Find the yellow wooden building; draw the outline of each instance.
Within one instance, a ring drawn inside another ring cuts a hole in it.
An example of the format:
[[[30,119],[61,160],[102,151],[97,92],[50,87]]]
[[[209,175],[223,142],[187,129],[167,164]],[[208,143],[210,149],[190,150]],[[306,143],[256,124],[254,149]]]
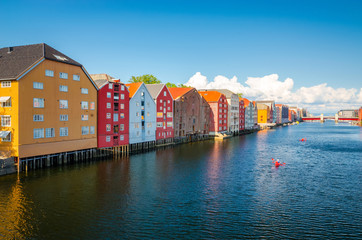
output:
[[[46,44],[35,44],[0,49],[0,115],[1,119],[0,132],[0,154],[4,157],[11,157],[22,158],[88,149],[97,148],[97,88],[93,81],[81,64],[77,62]]]
[[[260,124],[267,123],[269,118],[270,113],[270,109],[269,106],[265,105],[266,104],[257,103],[258,111],[258,124]]]

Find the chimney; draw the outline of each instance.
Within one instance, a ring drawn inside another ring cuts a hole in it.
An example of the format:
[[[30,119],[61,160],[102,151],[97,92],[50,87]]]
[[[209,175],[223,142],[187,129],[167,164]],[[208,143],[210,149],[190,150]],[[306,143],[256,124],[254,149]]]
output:
[[[11,53],[13,51],[13,47],[8,47],[8,53]]]

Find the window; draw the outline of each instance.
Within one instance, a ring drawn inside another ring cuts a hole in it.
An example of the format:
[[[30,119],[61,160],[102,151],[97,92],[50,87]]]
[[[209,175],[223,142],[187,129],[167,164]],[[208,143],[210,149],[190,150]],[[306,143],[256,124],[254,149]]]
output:
[[[120,117],[122,120],[125,116],[124,115],[124,113],[120,113]]]
[[[68,127],[61,127],[60,130],[59,135],[62,136],[68,136]]]
[[[68,115],[64,114],[61,114],[60,117],[60,121],[68,121]]]
[[[90,102],[90,110],[95,110],[95,102]]]
[[[168,118],[172,118],[173,116],[172,112],[168,112],[167,115]]]
[[[80,81],[80,75],[73,75],[73,80],[78,81]]]
[[[67,109],[68,107],[68,100],[60,100],[59,99],[60,109]]]
[[[164,91],[164,96],[166,96],[166,91]]]
[[[36,114],[34,115],[33,116],[33,121],[37,122],[44,121],[44,115],[40,114]]]
[[[95,127],[94,126],[90,126],[90,134],[95,134]]]
[[[140,106],[139,102],[136,102],[136,106]]]
[[[42,128],[38,129],[33,129],[33,138],[35,139],[44,138],[44,129]]]
[[[124,104],[120,104],[120,109],[124,109]]]
[[[138,136],[140,136],[140,132],[138,130],[136,134]]]
[[[124,88],[124,85],[121,85],[121,89],[123,92]]]
[[[106,142],[110,142],[111,139],[110,136],[106,136]]]
[[[141,96],[144,96],[144,92],[141,92]]]
[[[1,100],[2,104],[2,107],[11,107],[11,97],[0,97],[2,98],[6,98]]]
[[[110,109],[111,107],[111,103],[106,103],[106,108]]]
[[[136,112],[136,116],[140,116],[140,113],[138,112]]]
[[[147,128],[151,128],[152,127],[152,123],[147,123]]]
[[[161,122],[157,122],[157,127],[163,127],[163,123]]]
[[[111,113],[106,113],[106,119],[110,119],[111,117]]]
[[[50,70],[45,70],[45,76],[52,77],[54,77],[54,71]]]
[[[111,92],[107,92],[107,98],[111,98]]]
[[[4,88],[12,87],[11,86],[11,81],[2,81],[1,83],[1,87]]]
[[[124,94],[121,94],[121,99],[124,99]]]
[[[118,115],[119,114],[115,113],[113,115],[113,121],[118,121]]]
[[[157,118],[162,118],[163,117],[163,113],[161,112],[157,112]]]
[[[147,116],[150,116],[150,114],[151,113],[147,112]]]
[[[3,115],[1,117],[1,126],[6,127],[10,127],[11,125],[11,116]]]
[[[120,124],[120,131],[124,131],[124,124]]]
[[[81,104],[81,109],[88,109],[88,102],[86,101],[82,101]]]
[[[161,105],[163,101],[161,98],[160,101]]]
[[[167,127],[172,127],[173,126],[173,122],[167,122]]]
[[[150,135],[150,130],[148,130],[147,133],[147,135]]]
[[[108,84],[109,88],[110,89],[114,88],[113,87],[112,83],[110,83]]]
[[[62,85],[59,86],[59,91],[64,92],[68,92],[68,86]]]
[[[68,74],[66,73],[60,72],[59,74],[59,78],[66,79],[68,79]]]
[[[89,127],[87,126],[82,126],[82,135],[88,135],[89,133]]]
[[[119,100],[119,93],[114,93],[114,100],[117,101]]]
[[[42,98],[33,98],[33,107],[36,108],[44,108],[44,99]]]
[[[106,124],[106,131],[111,131],[111,125],[110,124]]]
[[[43,83],[39,82],[33,82],[33,88],[36,89],[43,89]]]
[[[170,110],[170,107],[167,107],[167,110]]]
[[[45,133],[46,138],[48,138],[55,137],[55,133],[54,128],[46,128]]]
[[[139,123],[134,123],[134,128],[139,128]]]
[[[11,132],[4,138],[2,138],[2,142],[11,142]]]
[[[84,94],[88,94],[88,89],[86,88],[81,88],[81,93]]]
[[[124,140],[124,135],[120,135],[120,140]]]
[[[81,120],[83,121],[87,121],[88,119],[88,115],[81,115]]]
[[[114,131],[113,131],[116,135],[119,131],[119,125],[114,125]]]

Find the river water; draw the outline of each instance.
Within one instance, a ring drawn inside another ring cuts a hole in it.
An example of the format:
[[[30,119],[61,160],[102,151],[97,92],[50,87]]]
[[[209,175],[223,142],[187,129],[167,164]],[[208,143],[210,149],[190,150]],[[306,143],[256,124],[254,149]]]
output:
[[[182,145],[171,148],[131,156],[127,159],[109,160],[33,171],[25,174],[0,177],[0,239],[165,239],[176,238],[199,239],[233,239],[237,238],[268,239],[362,239],[362,174],[362,128],[331,122],[325,123],[305,123],[233,138],[222,142],[209,141]],[[271,158],[278,158],[287,165],[278,168],[274,168]],[[298,142],[299,138],[306,138],[307,142]]]

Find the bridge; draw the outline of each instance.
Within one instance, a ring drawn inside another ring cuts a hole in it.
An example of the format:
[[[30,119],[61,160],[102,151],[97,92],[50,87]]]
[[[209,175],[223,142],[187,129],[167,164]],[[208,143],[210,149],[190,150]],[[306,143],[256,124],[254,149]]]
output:
[[[336,122],[345,122],[358,121],[358,117],[351,118],[339,117],[337,113],[335,116],[323,116],[323,114],[319,115],[321,116],[309,117],[302,117],[302,120],[305,122],[314,122],[318,121],[323,122],[327,120],[334,120]]]

